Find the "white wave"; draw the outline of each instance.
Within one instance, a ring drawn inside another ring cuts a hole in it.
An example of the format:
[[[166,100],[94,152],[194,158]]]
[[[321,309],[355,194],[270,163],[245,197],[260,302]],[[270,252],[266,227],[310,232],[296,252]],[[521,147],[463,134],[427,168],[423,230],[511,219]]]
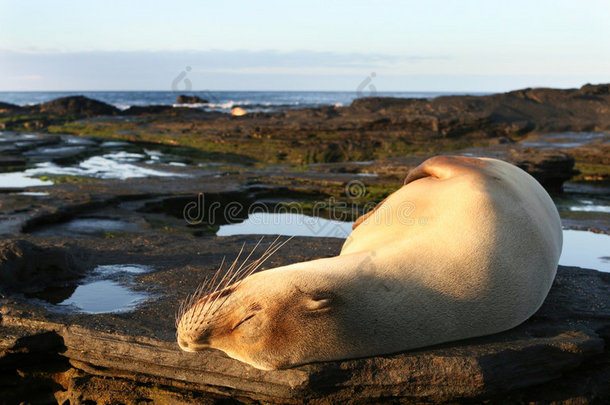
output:
[[[239,100],[232,100],[224,102],[196,103],[192,104],[173,104],[172,107],[181,107],[204,108],[227,110],[227,111],[237,106],[271,107],[278,106],[297,106],[301,105],[301,102],[297,101],[292,102],[284,101],[275,102],[271,101],[261,101]]]
[[[123,111],[124,111],[130,108],[132,105],[122,103],[116,102],[118,103],[113,103],[112,105],[117,108]]]
[[[239,104],[234,101],[227,101],[229,102],[219,103],[208,103],[203,106],[214,109],[231,110],[235,105]],[[242,105],[245,103],[238,103]]]
[[[206,103],[193,103],[185,104],[176,103],[172,104],[173,109],[174,108],[180,108],[178,107],[187,108],[198,108],[200,109],[208,106],[208,104]]]

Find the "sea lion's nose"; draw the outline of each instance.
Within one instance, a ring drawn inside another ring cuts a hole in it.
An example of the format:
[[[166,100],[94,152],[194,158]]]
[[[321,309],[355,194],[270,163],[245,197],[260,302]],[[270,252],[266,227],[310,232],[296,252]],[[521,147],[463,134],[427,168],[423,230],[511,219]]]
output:
[[[189,349],[189,343],[185,340],[181,338],[178,338],[178,343],[181,349],[188,351]]]

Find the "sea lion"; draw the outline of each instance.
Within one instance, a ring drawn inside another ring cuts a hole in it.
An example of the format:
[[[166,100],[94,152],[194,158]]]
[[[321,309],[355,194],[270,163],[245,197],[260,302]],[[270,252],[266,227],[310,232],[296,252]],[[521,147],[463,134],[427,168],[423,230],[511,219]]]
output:
[[[226,279],[215,292],[188,304],[177,325],[178,344],[186,351],[197,351],[207,348],[220,349],[230,356],[260,369],[279,369],[316,361],[336,360],[385,354],[504,331],[524,322],[541,306],[553,282],[562,246],[562,233],[559,215],[550,197],[535,179],[521,169],[498,159],[441,156],[429,159],[409,173],[403,186],[384,200],[375,210],[358,219],[339,256],[298,263],[252,274],[236,282]]]

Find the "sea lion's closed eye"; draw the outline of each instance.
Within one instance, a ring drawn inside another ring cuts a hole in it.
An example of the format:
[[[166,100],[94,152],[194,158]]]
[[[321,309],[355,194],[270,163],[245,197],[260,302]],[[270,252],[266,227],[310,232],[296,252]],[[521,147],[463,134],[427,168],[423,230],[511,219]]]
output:
[[[249,314],[240,321],[235,325],[232,327],[232,331],[236,330],[239,326],[243,325],[243,324],[251,319],[256,316],[256,312]]]

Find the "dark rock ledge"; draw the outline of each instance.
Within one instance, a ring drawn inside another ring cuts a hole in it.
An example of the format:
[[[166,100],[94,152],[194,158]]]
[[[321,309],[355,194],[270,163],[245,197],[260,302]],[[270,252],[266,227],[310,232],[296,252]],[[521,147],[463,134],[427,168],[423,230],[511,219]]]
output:
[[[146,262],[157,263],[159,271],[139,278],[143,286],[151,286],[162,292],[161,298],[131,313],[96,315],[60,315],[18,295],[8,295],[1,301],[0,358],[0,404],[25,400],[34,403],[56,402],[64,404],[97,403],[224,403],[230,397],[237,403],[397,403],[466,403],[479,402],[510,403],[607,403],[610,399],[610,293],[610,274],[575,268],[560,267],[556,281],[544,305],[534,317],[519,327],[505,333],[386,356],[306,365],[292,369],[268,372],[254,369],[213,350],[196,354],[181,352],[174,341],[173,315],[178,298],[184,296],[213,264],[206,265],[204,271],[194,268],[201,250],[215,262],[219,255],[230,255],[243,243],[252,243],[255,237],[211,238],[194,242],[188,238],[176,237],[155,242],[138,240],[110,247],[113,242],[101,242],[100,251],[86,251],[89,262],[122,259],[132,263],[139,255]],[[330,239],[296,238],[291,248],[276,258],[272,265],[328,254],[339,246],[339,241]],[[75,242],[69,248],[79,257],[86,250]],[[160,253],[159,245],[167,248]]]
[[[176,100],[177,103],[184,104],[193,104],[204,103],[208,103],[208,101],[199,97],[195,95],[179,95]]]

